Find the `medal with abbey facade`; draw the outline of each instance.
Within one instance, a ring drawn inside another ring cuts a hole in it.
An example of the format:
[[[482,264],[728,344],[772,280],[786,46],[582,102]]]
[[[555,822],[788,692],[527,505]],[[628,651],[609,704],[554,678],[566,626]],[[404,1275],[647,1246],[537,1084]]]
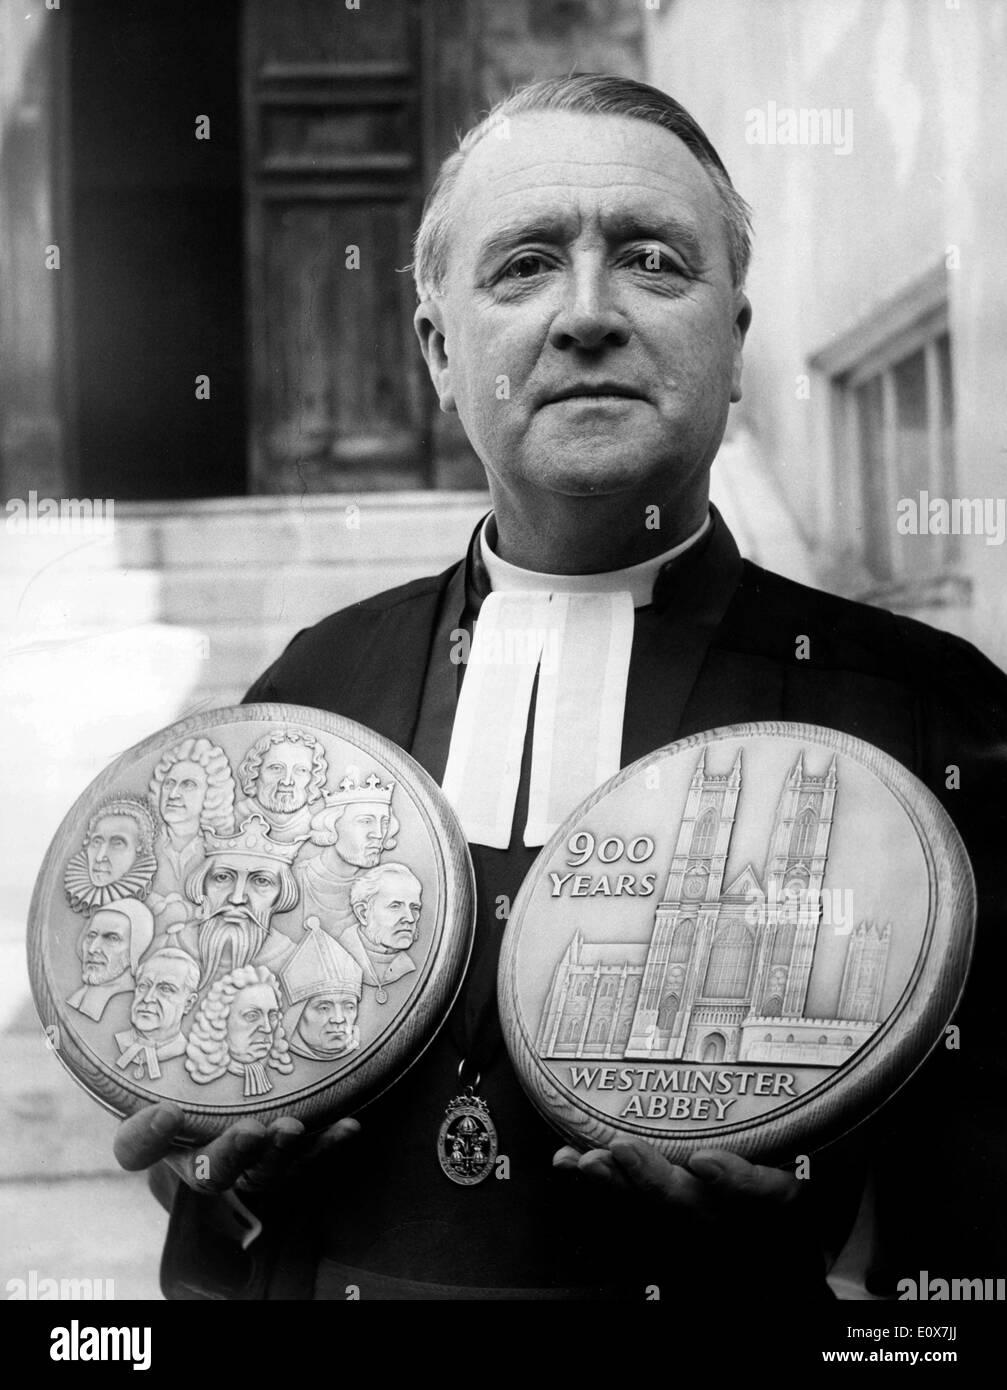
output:
[[[964,984],[974,928],[974,884],[965,851],[951,821],[928,789],[883,751],[836,731],[794,724],[762,724],[715,730],[674,744],[619,774],[590,797],[544,849],[515,904],[501,962],[500,1001],[508,1047],[531,1098],[565,1136],[587,1148],[623,1133],[651,1139],[674,1161],[698,1147],[723,1146],[749,1157],[778,1156],[827,1141],[873,1110],[907,1078],[942,1034]]]

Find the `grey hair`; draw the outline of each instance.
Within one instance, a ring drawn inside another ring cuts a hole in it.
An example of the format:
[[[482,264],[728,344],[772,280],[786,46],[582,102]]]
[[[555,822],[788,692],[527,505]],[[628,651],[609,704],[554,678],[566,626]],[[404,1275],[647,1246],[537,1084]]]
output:
[[[447,269],[449,235],[452,223],[452,196],[467,155],[479,143],[511,117],[538,111],[562,111],[577,114],[615,115],[639,120],[658,126],[678,137],[705,169],[719,197],[723,214],[733,284],[737,289],[744,285],[751,254],[751,208],[736,190],[712,143],[690,113],[670,96],[649,85],[632,79],[594,73],[583,73],[532,82],[495,105],[481,121],[460,138],[458,147],[443,160],[426,200],[414,244],[413,272],[419,300],[441,292]]]
[[[349,898],[351,909],[355,910],[361,904],[368,910],[380,887],[383,877],[390,873],[397,874],[407,874],[419,882],[418,876],[406,865],[400,863],[388,862],[366,869],[355,877],[350,887]]]

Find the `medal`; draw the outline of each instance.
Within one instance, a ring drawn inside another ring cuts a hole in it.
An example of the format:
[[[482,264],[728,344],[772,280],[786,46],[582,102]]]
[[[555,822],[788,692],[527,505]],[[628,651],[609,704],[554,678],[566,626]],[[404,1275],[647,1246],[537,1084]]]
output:
[[[448,1105],[438,1134],[437,1149],[441,1169],[450,1180],[461,1186],[473,1186],[483,1181],[493,1169],[498,1147],[498,1135],[487,1104],[475,1091],[480,1079],[477,1075],[475,1084],[466,1086],[463,1093],[453,1098]],[[464,1066],[464,1060],[459,1067],[459,1078]]]
[[[124,1117],[160,1099],[185,1111],[184,1144],[209,1141],[240,1118],[254,1115],[264,1124],[288,1114],[315,1130],[358,1108],[407,1069],[439,1027],[451,1005],[468,957],[474,917],[472,869],[460,828],[435,784],[401,749],[360,725],[311,708],[263,703],[216,710],[186,718],[126,751],[85,790],[63,821],[40,873],[28,929],[29,969],[39,1015],[60,1040],[60,1057],[79,1083],[107,1108]],[[258,883],[259,906],[229,902],[223,884]],[[302,786],[275,799],[272,784],[298,770]]]
[[[732,726],[697,734],[652,753],[594,792],[546,846],[513,902],[500,967],[500,1018],[517,1075],[540,1112],[575,1145],[589,1150],[626,1135],[646,1140],[675,1164],[703,1147],[721,1147],[758,1162],[781,1161],[822,1146],[866,1117],[898,1089],[939,1041],[959,999],[970,957],[976,912],[974,882],[964,847],[948,815],[926,787],[882,750],[833,729],[783,722]]]

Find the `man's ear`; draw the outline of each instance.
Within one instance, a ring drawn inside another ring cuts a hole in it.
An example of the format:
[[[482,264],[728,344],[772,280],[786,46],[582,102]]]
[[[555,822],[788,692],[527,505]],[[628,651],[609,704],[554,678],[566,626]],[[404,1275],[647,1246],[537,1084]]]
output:
[[[441,412],[450,413],[457,411],[452,389],[442,306],[435,298],[429,296],[420,303],[415,313],[413,323],[430,377],[438,396]]]
[[[366,926],[366,903],[359,902],[350,906],[356,918],[359,925]]]
[[[730,400],[734,404],[742,399],[741,380],[744,342],[746,338],[752,315],[751,305],[747,297],[742,291],[738,290],[736,294],[736,315],[732,330],[734,341],[734,352]]]

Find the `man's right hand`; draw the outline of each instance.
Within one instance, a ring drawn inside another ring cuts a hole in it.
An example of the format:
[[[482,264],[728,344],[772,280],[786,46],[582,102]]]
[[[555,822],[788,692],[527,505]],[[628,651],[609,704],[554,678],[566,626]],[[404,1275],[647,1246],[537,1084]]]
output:
[[[285,1116],[270,1123],[267,1127],[252,1119],[238,1121],[204,1147],[183,1153],[172,1144],[185,1125],[183,1108],[172,1102],[159,1102],[124,1120],[114,1140],[114,1155],[124,1170],[139,1171],[164,1160],[191,1189],[215,1195],[235,1188],[242,1196],[264,1191],[296,1166],[319,1159],[360,1132],[359,1123],[353,1119],[341,1119],[317,1136],[308,1136],[301,1121]]]

